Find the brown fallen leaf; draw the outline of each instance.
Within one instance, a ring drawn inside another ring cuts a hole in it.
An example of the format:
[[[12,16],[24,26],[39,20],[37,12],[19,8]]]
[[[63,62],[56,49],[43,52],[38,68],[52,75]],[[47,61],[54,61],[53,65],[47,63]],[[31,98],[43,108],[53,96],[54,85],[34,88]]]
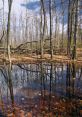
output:
[[[28,112],[27,115],[27,117],[32,117],[32,113]]]
[[[7,115],[9,117],[14,117],[16,116],[12,113]]]
[[[24,115],[24,111],[22,109],[20,112],[20,117],[26,117]]]
[[[82,100],[80,100],[79,104],[82,105]]]
[[[82,110],[80,110],[80,116],[82,116]]]

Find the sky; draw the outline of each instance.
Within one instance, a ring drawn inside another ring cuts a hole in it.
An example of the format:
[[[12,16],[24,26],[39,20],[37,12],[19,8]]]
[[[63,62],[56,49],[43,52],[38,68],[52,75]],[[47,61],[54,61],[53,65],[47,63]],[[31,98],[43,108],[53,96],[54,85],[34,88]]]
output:
[[[40,7],[40,2],[39,1],[41,0],[13,0],[12,9],[12,13],[16,14],[16,16],[20,16],[18,15],[22,12],[23,14],[26,10],[26,7],[30,12],[28,13],[32,12],[30,13],[35,13],[39,11]],[[8,12],[8,0],[4,0],[5,2],[5,12]],[[47,4],[46,7],[46,8],[48,12],[48,0],[45,0],[44,4],[45,2]],[[56,0],[56,5],[58,6],[58,5],[61,1],[60,0]],[[2,8],[2,0],[0,0],[0,8]],[[60,9],[60,7],[57,7],[58,8]]]
[[[25,5],[29,5],[29,3],[33,3],[38,1],[40,0],[13,0],[12,7],[11,17],[12,17],[14,16],[12,15],[16,16],[16,20],[19,24],[19,22],[21,15],[24,19],[26,14],[26,8],[27,10],[28,17],[32,17],[31,16],[33,17],[35,14],[36,12],[36,8],[35,11],[33,8],[33,10],[26,7]],[[4,0],[5,2],[4,1],[5,5],[4,3],[5,18],[5,21],[7,21],[8,5],[8,0]],[[4,8],[3,7],[3,1],[2,3],[3,0],[0,0],[0,9]],[[1,22],[0,23],[1,26],[2,18],[2,17],[0,17]],[[0,14],[2,14],[1,11]],[[0,15],[0,16],[4,16],[2,15]],[[10,19],[14,20],[12,18]],[[32,4],[31,7],[32,9]]]
[[[16,16],[19,16],[22,11],[23,14],[26,10],[26,7],[22,6],[25,5],[26,3],[26,1],[27,1],[27,5],[29,2],[33,2],[38,1],[40,0],[17,0],[13,0],[12,7],[12,13],[16,14]],[[5,2],[5,12],[8,12],[8,0],[4,0]],[[0,10],[2,7],[2,0],[0,0]],[[29,9],[27,9],[31,12],[34,12],[34,9],[33,11]]]
[[[14,14],[19,21],[20,18],[20,14],[22,14],[23,18],[24,16],[25,18],[26,8],[28,12],[28,16],[32,17],[31,16],[32,14],[32,16],[36,14],[37,15],[38,15],[40,7],[40,2],[39,1],[41,0],[13,0],[12,7],[12,13],[10,14]],[[7,14],[8,10],[8,0],[4,0],[5,2],[5,11]],[[2,0],[0,0],[0,10],[2,7]],[[60,26],[61,28],[61,24],[60,22]],[[56,1],[58,2],[59,0]],[[48,0],[44,0],[46,1]],[[57,4],[58,4],[58,3],[57,2]],[[48,5],[47,6],[48,8]],[[47,8],[47,10],[48,10],[48,9]],[[49,19],[49,18],[48,17],[48,19]]]

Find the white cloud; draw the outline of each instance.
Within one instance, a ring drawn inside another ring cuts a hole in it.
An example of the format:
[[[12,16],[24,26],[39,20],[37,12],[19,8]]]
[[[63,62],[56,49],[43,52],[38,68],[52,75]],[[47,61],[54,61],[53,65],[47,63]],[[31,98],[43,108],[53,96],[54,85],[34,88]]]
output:
[[[22,12],[20,11],[24,12],[26,9],[26,8],[21,6],[21,4],[25,3],[23,4],[36,1],[40,1],[38,0],[13,0],[12,7],[12,12],[13,12],[18,15]],[[8,12],[8,0],[4,0],[5,2],[5,12]],[[3,7],[2,0],[0,0],[0,9]]]

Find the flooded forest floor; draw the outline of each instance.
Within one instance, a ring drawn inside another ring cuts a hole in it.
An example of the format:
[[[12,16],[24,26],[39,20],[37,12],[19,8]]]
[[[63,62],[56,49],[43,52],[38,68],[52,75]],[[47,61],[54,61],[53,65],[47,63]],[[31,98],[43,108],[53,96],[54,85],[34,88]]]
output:
[[[80,61],[76,60],[73,63],[67,56],[55,55],[54,55],[52,61],[49,54],[45,54],[43,59],[40,59],[40,55],[31,57],[30,55],[28,56],[23,54],[19,55],[20,54],[15,54],[11,55],[11,60],[13,64],[7,64],[8,62],[8,58],[4,59],[4,55],[0,53],[0,61],[3,63],[5,60],[5,65],[0,65],[0,113],[0,117],[82,117],[82,63],[82,58]],[[72,62],[71,64],[69,63]]]

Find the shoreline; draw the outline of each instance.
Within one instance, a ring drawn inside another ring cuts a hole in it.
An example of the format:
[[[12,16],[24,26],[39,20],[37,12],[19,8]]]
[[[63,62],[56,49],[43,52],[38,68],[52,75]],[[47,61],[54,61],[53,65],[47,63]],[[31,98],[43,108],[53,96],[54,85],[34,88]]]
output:
[[[44,54],[43,58],[41,60],[40,55],[36,56],[34,56],[28,55],[30,56],[26,55],[22,55],[14,54],[15,55],[11,55],[11,60],[12,64],[17,63],[30,63],[43,62],[51,62],[56,63],[54,62],[67,63],[72,63],[81,64],[82,66],[82,57],[76,58],[78,59],[73,60],[66,56],[62,55],[53,55],[53,59],[50,58],[50,54]],[[3,62],[8,63],[9,63],[8,57],[6,55],[5,60],[3,55],[4,54],[0,55],[0,63],[5,63]]]

